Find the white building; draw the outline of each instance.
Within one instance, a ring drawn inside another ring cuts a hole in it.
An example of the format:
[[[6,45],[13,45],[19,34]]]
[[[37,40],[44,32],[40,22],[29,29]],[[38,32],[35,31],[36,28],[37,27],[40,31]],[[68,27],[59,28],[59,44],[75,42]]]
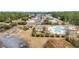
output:
[[[53,23],[57,23],[58,21],[56,20],[59,20],[55,18],[51,18],[50,20],[49,18],[49,22]]]
[[[36,22],[35,20],[30,20],[30,18],[27,22],[26,20],[27,25],[29,26],[33,26],[37,23]]]

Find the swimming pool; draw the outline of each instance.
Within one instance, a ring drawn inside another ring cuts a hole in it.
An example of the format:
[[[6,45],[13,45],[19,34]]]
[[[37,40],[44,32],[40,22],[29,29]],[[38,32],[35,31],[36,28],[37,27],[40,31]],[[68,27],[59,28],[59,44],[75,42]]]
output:
[[[63,26],[56,26],[54,29],[54,31],[58,34],[64,34],[65,32],[65,30]]]

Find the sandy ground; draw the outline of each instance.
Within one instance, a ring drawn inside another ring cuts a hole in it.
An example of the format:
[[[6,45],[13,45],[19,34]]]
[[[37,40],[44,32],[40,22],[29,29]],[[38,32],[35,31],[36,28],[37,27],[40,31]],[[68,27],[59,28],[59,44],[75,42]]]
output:
[[[16,34],[21,37],[25,39],[27,42],[28,40],[28,44],[29,43],[31,48],[42,48],[47,41],[47,40],[52,39],[59,39],[59,38],[46,37],[32,37],[31,35],[32,31],[31,27],[29,30],[17,33]],[[60,39],[64,39],[65,38],[60,38]]]
[[[64,38],[59,38],[47,37],[33,37],[31,36],[32,32],[32,28],[28,29],[30,30],[23,31],[19,29],[16,27],[12,29],[11,29],[1,33],[0,33],[2,36],[2,33],[6,34],[7,33],[9,34],[7,35],[13,34],[14,35],[18,35],[19,37],[24,39],[26,43],[27,42],[28,42],[30,46],[30,48],[43,48],[47,41],[51,39],[51,40],[56,41],[54,45],[56,44],[60,45],[59,44],[61,45],[61,44],[65,42]],[[69,45],[71,46],[70,43]],[[17,30],[16,31],[16,29],[17,29]],[[59,43],[57,43],[57,42],[58,42]],[[68,41],[68,43],[69,43],[69,42]]]

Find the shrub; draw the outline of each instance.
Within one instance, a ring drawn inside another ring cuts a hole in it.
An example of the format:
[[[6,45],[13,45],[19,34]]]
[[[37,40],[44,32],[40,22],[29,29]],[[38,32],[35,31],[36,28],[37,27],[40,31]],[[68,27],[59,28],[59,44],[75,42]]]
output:
[[[40,37],[41,36],[41,32],[35,32],[36,36],[36,37]]]
[[[4,19],[0,19],[0,22],[4,22],[5,20]]]
[[[14,23],[14,22],[9,25],[14,26],[18,25],[16,24],[18,23]]]
[[[56,37],[60,37],[60,35],[56,34]]]
[[[54,34],[53,34],[49,37],[54,37]]]
[[[26,25],[26,22],[24,21],[20,22],[17,23],[20,25]]]
[[[29,19],[29,17],[22,17],[22,20],[25,21]]]
[[[0,24],[0,29],[4,27],[4,25],[2,24]]]
[[[57,23],[52,23],[52,25],[60,25]]]
[[[62,24],[63,25],[65,25],[64,21]]]
[[[35,37],[35,33],[33,32],[32,31],[32,36]]]
[[[49,33],[45,33],[45,37],[49,37]]]
[[[25,30],[25,31],[29,29],[27,26],[23,26],[23,30]]]
[[[40,37],[40,34],[36,34],[36,37]]]
[[[36,32],[34,27],[32,30],[32,36],[35,37],[36,36]]]
[[[11,20],[6,20],[5,23],[11,23],[13,21]]]
[[[46,34],[42,33],[41,32],[40,37],[44,37],[44,35]]]
[[[3,29],[1,28],[5,29],[9,29],[13,26],[5,24],[0,24],[0,29]]]
[[[4,29],[10,29],[11,27],[11,25],[4,25]]]
[[[62,35],[63,38],[66,36]]]
[[[32,32],[36,32],[35,27],[34,29],[33,27]]]

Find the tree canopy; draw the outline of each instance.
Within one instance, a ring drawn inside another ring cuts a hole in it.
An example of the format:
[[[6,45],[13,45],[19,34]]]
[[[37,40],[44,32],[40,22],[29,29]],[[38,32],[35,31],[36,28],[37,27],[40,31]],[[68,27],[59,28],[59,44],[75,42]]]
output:
[[[61,20],[71,23],[69,24],[79,25],[79,11],[71,11],[69,12],[54,12],[53,11],[52,16],[57,18],[58,17],[62,18],[61,19]]]
[[[25,12],[0,12],[0,21],[2,22],[8,20],[15,20],[20,18],[27,17],[29,15]]]

